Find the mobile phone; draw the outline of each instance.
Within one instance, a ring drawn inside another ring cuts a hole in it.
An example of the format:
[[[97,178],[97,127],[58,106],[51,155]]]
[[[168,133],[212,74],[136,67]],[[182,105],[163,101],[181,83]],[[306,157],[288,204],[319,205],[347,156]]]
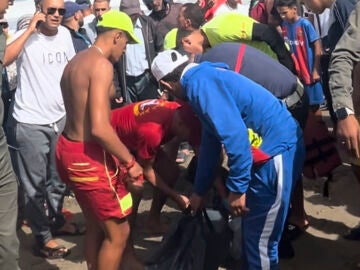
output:
[[[36,7],[36,12],[42,13],[42,10],[40,4],[37,4]],[[36,27],[37,28],[39,28],[41,24],[43,21],[39,20],[38,22],[37,20]]]
[[[38,22],[37,20],[36,27],[37,28],[39,28],[42,23],[44,22],[40,20]]]

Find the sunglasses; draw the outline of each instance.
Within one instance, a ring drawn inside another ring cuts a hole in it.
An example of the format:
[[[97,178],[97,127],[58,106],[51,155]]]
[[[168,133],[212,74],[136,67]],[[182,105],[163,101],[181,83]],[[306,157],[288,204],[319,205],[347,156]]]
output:
[[[108,9],[106,8],[97,8],[96,7],[95,12],[105,11]]]
[[[57,11],[60,16],[61,16],[65,15],[66,9],[64,8],[58,8],[51,7],[47,8],[47,13],[45,14],[50,15],[54,15],[56,12]]]
[[[2,28],[8,28],[9,26],[8,22],[0,22],[0,26],[2,26]]]

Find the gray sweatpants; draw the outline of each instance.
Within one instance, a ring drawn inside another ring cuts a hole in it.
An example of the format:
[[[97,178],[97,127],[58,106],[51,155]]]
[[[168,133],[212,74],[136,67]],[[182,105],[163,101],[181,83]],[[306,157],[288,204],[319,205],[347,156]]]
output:
[[[49,125],[24,124],[17,121],[11,116],[8,123],[8,138],[15,171],[18,177],[24,193],[24,216],[28,221],[37,242],[40,246],[52,239],[51,229],[57,229],[63,226],[65,221],[62,211],[63,202],[66,185],[62,183],[57,173],[55,158],[55,152],[57,140],[64,127],[65,121],[65,117],[53,124]]]

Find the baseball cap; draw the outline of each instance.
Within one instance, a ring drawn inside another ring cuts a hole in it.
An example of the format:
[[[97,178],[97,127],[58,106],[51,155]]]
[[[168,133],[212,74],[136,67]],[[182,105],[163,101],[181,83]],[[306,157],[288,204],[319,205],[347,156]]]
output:
[[[74,2],[68,1],[67,1],[64,3],[66,11],[63,17],[65,19],[75,15],[74,14],[78,11],[81,10],[82,10],[88,7],[86,4],[82,4],[80,5]]]
[[[125,13],[130,16],[136,14],[141,14],[140,4],[138,0],[122,0],[119,7],[120,11],[124,12]]]
[[[133,29],[133,24],[129,16],[123,12],[115,10],[109,10],[100,16],[98,20],[97,27],[104,27],[117,29],[125,31],[129,35],[132,40],[128,43],[140,43],[140,41],[136,36]]]
[[[88,8],[91,4],[90,0],[76,0],[75,2],[80,5],[84,4],[88,6]]]
[[[152,63],[151,68],[152,73],[157,80],[158,81],[173,71],[182,64],[188,61],[189,61],[189,59],[186,55],[182,55],[178,52],[175,50],[166,50],[164,51],[159,53],[154,59]]]

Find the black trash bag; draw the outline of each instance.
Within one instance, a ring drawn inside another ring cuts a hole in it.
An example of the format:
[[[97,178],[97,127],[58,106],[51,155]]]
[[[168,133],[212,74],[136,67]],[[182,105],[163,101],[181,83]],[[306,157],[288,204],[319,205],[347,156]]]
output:
[[[217,269],[227,256],[230,244],[231,237],[231,233],[228,226],[218,226],[215,229],[205,210],[195,216],[184,215],[175,226],[171,228],[169,232],[164,237],[158,248],[147,261],[145,269],[150,270],[208,270]],[[223,228],[220,233],[219,228]]]
[[[205,226],[206,230],[206,237],[205,235],[206,242],[205,259],[204,263],[203,270],[216,270],[222,265],[226,262],[230,255],[230,250],[231,244],[233,237],[233,233],[228,224],[228,215],[227,215],[221,211],[213,209],[206,209],[203,213],[203,222],[206,222],[207,226]]]

